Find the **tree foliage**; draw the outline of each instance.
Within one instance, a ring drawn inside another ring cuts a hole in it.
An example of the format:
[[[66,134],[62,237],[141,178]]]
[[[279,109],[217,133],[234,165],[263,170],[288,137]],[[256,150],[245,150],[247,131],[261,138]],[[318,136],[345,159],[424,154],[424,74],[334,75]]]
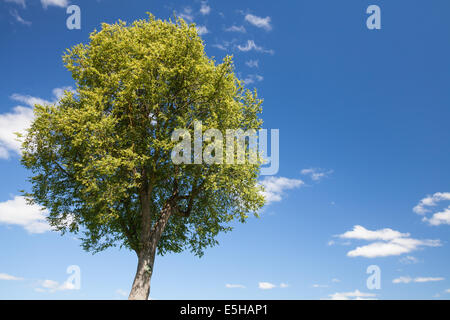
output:
[[[76,45],[65,53],[63,60],[77,84],[75,92],[67,92],[56,105],[35,105],[35,118],[24,139],[22,164],[32,171],[31,181],[32,189],[26,195],[31,202],[40,204],[48,210],[50,224],[56,229],[63,232],[69,231],[80,235],[84,249],[96,252],[111,246],[121,245],[140,253],[148,240],[145,230],[153,228],[162,217],[165,207],[170,206],[170,217],[157,243],[158,253],[177,252],[187,249],[201,256],[205,248],[216,244],[219,232],[231,230],[230,222],[236,219],[244,222],[249,213],[256,213],[263,204],[258,179],[259,165],[198,164],[174,165],[170,155],[176,142],[171,141],[171,133],[178,128],[192,129],[194,121],[202,121],[204,131],[211,127],[221,130],[260,128],[261,101],[254,92],[248,91],[234,73],[232,58],[228,56],[219,64],[205,54],[204,45],[194,25],[187,25],[181,18],[174,21],[156,20],[151,14],[148,20],[139,20],[129,25],[120,21],[115,24],[103,24],[101,30],[91,33],[89,43]]]

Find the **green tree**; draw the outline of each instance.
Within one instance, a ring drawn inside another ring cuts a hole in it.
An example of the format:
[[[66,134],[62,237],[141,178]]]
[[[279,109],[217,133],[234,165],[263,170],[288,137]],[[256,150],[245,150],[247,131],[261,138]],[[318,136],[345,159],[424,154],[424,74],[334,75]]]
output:
[[[56,105],[35,105],[35,120],[24,137],[22,164],[32,171],[30,192],[26,194],[30,202],[39,204],[49,211],[48,221],[56,231],[78,233],[84,249],[94,253],[118,245],[137,252],[138,266],[129,299],[148,299],[155,255],[188,250],[201,257],[205,248],[217,244],[216,235],[231,230],[230,223],[234,220],[245,221],[249,214],[256,214],[264,202],[258,182],[259,164],[232,165],[226,164],[188,164],[174,165],[171,159],[171,152],[177,142],[171,141],[171,133],[178,128],[192,129],[194,121],[203,121],[203,131],[214,127],[220,130],[260,128],[261,102],[253,92],[248,91],[235,75],[231,57],[227,57],[219,65],[205,54],[204,45],[194,25],[188,25],[181,19],[165,21],[156,20],[151,14],[148,20],[139,20],[129,25],[120,21],[115,24],[102,24],[102,30],[91,33],[89,43],[76,45],[65,53],[63,61],[77,83],[76,92],[66,92]]]

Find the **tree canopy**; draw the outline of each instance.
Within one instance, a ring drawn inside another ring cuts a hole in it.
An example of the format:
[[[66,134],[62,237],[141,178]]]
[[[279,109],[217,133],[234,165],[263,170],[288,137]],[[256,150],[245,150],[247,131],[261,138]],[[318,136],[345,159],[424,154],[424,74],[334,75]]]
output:
[[[258,180],[259,164],[173,164],[170,153],[176,144],[171,138],[172,131],[179,128],[193,129],[194,121],[201,121],[204,129],[260,129],[262,122],[259,116],[262,102],[254,91],[249,91],[235,75],[232,57],[228,56],[218,63],[206,55],[203,40],[199,37],[195,25],[188,25],[181,19],[161,21],[149,14],[149,19],[139,20],[129,25],[121,21],[114,24],[102,24],[101,30],[92,32],[88,44],[78,44],[65,52],[63,60],[76,83],[74,92],[67,91],[58,103],[51,105],[35,105],[35,119],[24,137],[22,164],[32,170],[31,191],[26,194],[30,201],[39,204],[48,210],[50,224],[57,230],[64,232],[69,231],[80,235],[84,249],[96,252],[117,244],[133,250],[139,255],[156,244],[158,253],[177,252],[188,249],[197,255],[202,255],[205,248],[217,244],[216,235],[231,230],[230,222],[236,219],[244,222],[250,213],[257,213],[264,203]]]

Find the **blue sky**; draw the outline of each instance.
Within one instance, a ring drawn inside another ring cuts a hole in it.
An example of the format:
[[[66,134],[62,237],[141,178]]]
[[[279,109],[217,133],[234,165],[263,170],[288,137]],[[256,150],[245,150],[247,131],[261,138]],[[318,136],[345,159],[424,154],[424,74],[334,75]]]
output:
[[[0,68],[0,173],[0,299],[125,299],[131,286],[136,266],[135,254],[114,248],[95,255],[82,251],[77,237],[50,232],[39,209],[23,205],[19,190],[30,188],[26,180],[29,173],[19,165],[20,156],[11,132],[23,130],[31,120],[33,103],[57,101],[64,88],[75,87],[70,75],[63,67],[61,56],[66,48],[87,40],[89,33],[103,22],[113,23],[119,19],[129,22],[146,17],[147,11],[164,20],[174,13],[198,24],[209,55],[221,59],[227,54],[233,54],[237,73],[264,98],[264,128],[280,130],[280,170],[276,176],[262,178],[270,201],[263,211],[260,219],[252,218],[229,234],[220,236],[220,245],[207,251],[201,260],[188,253],[157,257],[150,296],[155,299],[328,299],[332,298],[419,299],[450,299],[450,254],[448,249],[450,236],[450,151],[450,89],[450,37],[449,2],[444,0],[424,1],[330,1],[316,0],[294,1],[128,1],[0,0]],[[74,3],[81,8],[81,30],[67,30],[66,6]],[[381,30],[369,30],[366,25],[368,5],[378,5],[381,10]],[[67,285],[67,266],[78,265],[81,271],[81,287],[78,291]],[[377,265],[381,273],[381,289],[371,289],[366,286],[369,265]]]

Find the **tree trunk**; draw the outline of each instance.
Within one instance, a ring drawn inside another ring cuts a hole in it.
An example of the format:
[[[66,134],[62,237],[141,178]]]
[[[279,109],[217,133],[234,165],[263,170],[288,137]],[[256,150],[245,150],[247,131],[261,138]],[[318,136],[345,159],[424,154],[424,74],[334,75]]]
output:
[[[168,204],[162,211],[159,219],[152,228],[148,219],[144,219],[143,228],[143,238],[142,249],[138,254],[138,266],[132,288],[128,300],[147,300],[150,292],[150,282],[153,271],[153,269],[157,246],[162,234],[171,215],[172,211],[172,207]]]
[[[150,283],[153,270],[155,255],[155,250],[151,250],[150,252],[146,252],[142,251],[138,258],[138,264],[136,273],[130,294],[128,300],[147,300],[149,296],[150,290]]]

